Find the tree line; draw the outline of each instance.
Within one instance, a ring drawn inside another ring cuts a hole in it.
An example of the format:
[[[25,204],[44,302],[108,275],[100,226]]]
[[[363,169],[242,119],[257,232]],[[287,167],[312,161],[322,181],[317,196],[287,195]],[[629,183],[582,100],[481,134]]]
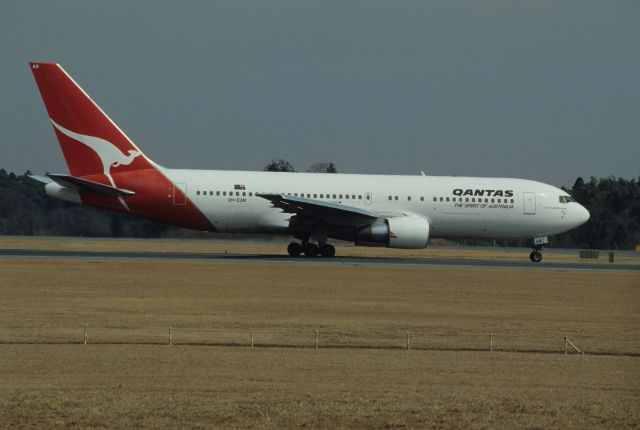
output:
[[[19,175],[0,169],[0,235],[39,235],[105,237],[138,237],[142,238],[186,236],[191,234],[176,227],[156,223],[138,218],[65,202],[46,196],[42,184],[28,178],[29,172]],[[600,178],[591,177],[588,181],[578,178],[571,189],[564,189],[591,212],[591,219],[581,227],[551,238],[550,246],[557,247],[603,249],[631,249],[640,243],[640,178],[627,179],[610,177]],[[294,171],[293,166],[285,160],[273,160],[264,169],[274,171]],[[316,163],[310,170],[322,172],[338,172],[333,163]],[[501,245],[525,245],[520,241],[498,242]],[[488,241],[466,241],[475,244],[488,244]]]

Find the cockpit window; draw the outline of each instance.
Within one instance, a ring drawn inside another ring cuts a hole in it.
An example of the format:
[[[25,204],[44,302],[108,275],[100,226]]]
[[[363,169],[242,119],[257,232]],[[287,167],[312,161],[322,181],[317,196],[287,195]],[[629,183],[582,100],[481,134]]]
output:
[[[559,202],[561,203],[565,203],[576,202],[575,199],[570,196],[559,196]]]

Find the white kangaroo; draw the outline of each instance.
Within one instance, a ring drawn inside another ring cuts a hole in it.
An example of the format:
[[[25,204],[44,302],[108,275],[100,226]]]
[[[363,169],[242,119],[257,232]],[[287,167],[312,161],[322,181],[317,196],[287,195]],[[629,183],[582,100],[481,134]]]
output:
[[[128,150],[128,155],[126,155],[110,142],[101,138],[79,134],[69,130],[61,126],[51,119],[52,125],[62,133],[71,138],[86,145],[96,153],[102,162],[104,175],[108,178],[112,186],[117,189],[117,187],[110,173],[111,168],[131,164],[135,158],[141,155],[140,151],[132,150]],[[117,198],[127,210],[129,209],[122,197]]]
[[[125,155],[114,145],[105,139],[76,133],[65,128],[56,123],[55,121],[51,120],[54,127],[64,134],[84,144],[93,150],[99,157],[103,165],[103,171],[105,176],[107,176],[112,186],[117,188],[110,173],[111,168],[131,164],[135,158],[141,155],[137,150],[128,150],[129,155]]]

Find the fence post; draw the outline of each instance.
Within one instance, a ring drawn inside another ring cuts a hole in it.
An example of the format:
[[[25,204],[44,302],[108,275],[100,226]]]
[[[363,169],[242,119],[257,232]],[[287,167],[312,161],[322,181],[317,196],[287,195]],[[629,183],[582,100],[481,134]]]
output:
[[[172,327],[170,323],[169,328],[169,345],[172,345]]]
[[[406,333],[406,349],[409,350],[410,348],[410,334],[408,330]]]
[[[84,328],[84,345],[88,344],[87,343],[87,323],[85,323]]]
[[[317,351],[319,344],[319,331],[317,328],[315,331],[315,348]]]
[[[490,347],[489,351],[492,352],[493,350],[493,332],[490,332]]]
[[[568,340],[566,336],[564,338],[564,353],[565,355],[568,354]]]
[[[254,333],[253,329],[250,329],[251,343],[251,348],[254,349]]]

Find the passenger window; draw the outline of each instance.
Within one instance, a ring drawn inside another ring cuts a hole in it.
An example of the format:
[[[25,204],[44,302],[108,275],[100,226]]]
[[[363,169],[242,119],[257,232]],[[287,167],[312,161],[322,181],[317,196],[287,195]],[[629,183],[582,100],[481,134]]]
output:
[[[511,199],[511,203],[514,203],[514,199]]]
[[[407,196],[407,200],[410,201],[411,201],[411,196]]]
[[[469,202],[469,198],[467,198],[469,197],[465,198],[465,202]]]
[[[333,199],[336,199],[336,194],[333,194]]]
[[[398,200],[398,196],[395,196],[395,200],[397,201]]]
[[[361,200],[362,200],[362,195],[358,195],[358,199]]]
[[[424,201],[424,197],[422,195],[420,198],[420,201]]]
[[[352,199],[356,200],[354,199],[356,199],[356,195],[352,195]]]
[[[437,202],[437,197],[433,197],[433,201],[436,202]]]
[[[196,191],[196,194],[199,195],[200,195],[200,191]]]
[[[370,200],[370,195],[366,195],[366,200]]]
[[[392,200],[392,196],[390,194],[388,197],[388,200],[392,201],[390,200]]]
[[[345,199],[349,199],[349,195],[347,195],[349,194],[345,195]]]
[[[323,194],[320,194],[320,199],[323,199]]]
[[[440,202],[443,202],[444,201],[443,197],[441,197],[439,198]]]
[[[251,197],[253,193],[251,192],[249,192],[249,196]]]
[[[446,201],[449,202],[450,200],[450,198],[448,197],[446,197]]]
[[[317,198],[317,194],[313,194],[313,198]]]

